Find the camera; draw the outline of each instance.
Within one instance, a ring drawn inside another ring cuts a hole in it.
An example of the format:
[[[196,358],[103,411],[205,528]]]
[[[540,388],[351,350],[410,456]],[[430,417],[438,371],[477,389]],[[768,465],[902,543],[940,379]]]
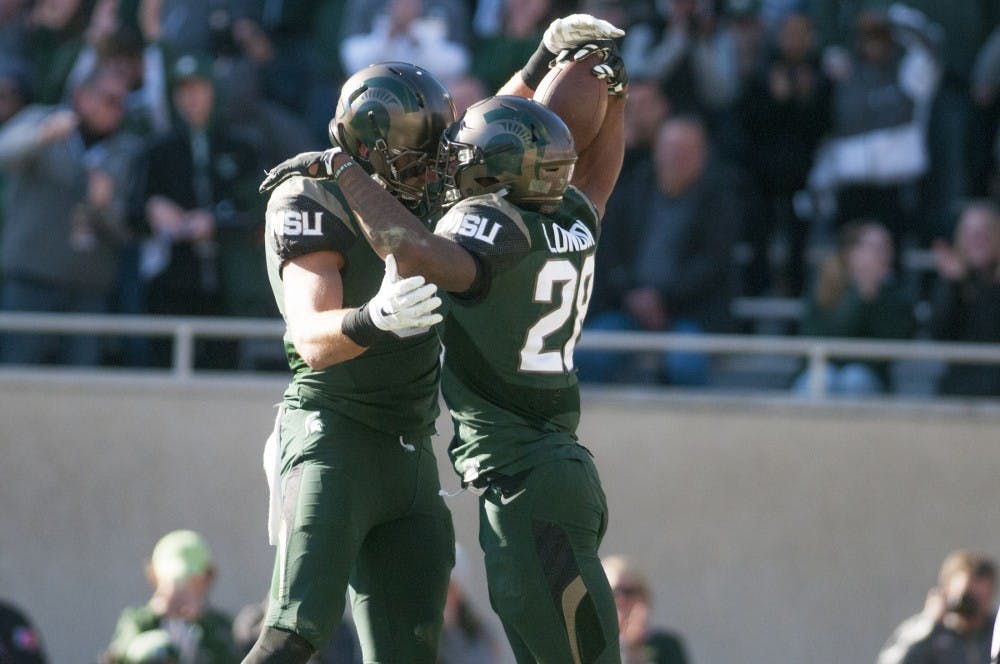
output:
[[[963,593],[960,597],[950,602],[947,607],[947,611],[963,617],[972,617],[978,612],[979,608],[976,598],[971,593]]]

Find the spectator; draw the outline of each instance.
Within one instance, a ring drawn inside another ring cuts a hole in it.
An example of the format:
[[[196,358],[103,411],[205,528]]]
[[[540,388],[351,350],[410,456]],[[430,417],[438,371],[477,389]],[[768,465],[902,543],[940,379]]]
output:
[[[464,74],[469,70],[470,54],[465,42],[466,36],[471,30],[466,6],[457,0],[387,0],[376,2],[369,0],[349,0],[345,13],[345,36],[341,43],[340,53],[342,65],[346,71],[353,72],[375,62],[402,61],[423,67],[443,81]]]
[[[744,162],[753,188],[753,202],[746,228],[753,255],[747,273],[746,292],[751,295],[761,295],[773,285],[776,291],[794,297],[801,297],[805,279],[805,252],[808,236],[808,219],[801,218],[794,209],[793,198],[803,188],[817,147],[830,127],[830,83],[820,65],[810,18],[805,13],[790,13],[784,19],[778,32],[777,47],[769,60],[750,81],[740,100],[737,117],[741,118],[746,145]],[[786,257],[776,283],[772,283],[769,250],[777,232],[784,232],[787,249]]]
[[[7,664],[45,664],[47,660],[40,636],[25,614],[17,607],[7,602],[0,601],[0,662]]]
[[[883,224],[869,220],[861,220],[844,226],[837,252],[822,264],[813,290],[806,304],[806,313],[800,332],[807,336],[875,339],[909,338],[914,330],[913,303],[898,284],[893,273],[894,248],[892,238]],[[890,387],[889,365],[882,361],[838,359],[825,369],[825,390],[832,394],[862,395],[888,391]],[[814,376],[808,370],[801,374],[794,388],[798,393],[807,394]]]
[[[470,584],[471,566],[468,555],[460,545],[456,545],[456,556],[449,583],[444,610],[444,618],[438,660],[438,664],[496,664],[500,661],[496,643],[467,595],[467,590]]]
[[[827,60],[826,71],[833,81],[832,138],[819,151],[811,177],[811,188],[833,193],[836,203],[835,222],[838,227],[850,220],[862,217],[874,217],[890,229],[898,246],[906,234],[927,235],[927,229],[915,226],[915,210],[908,192],[927,171],[930,162],[926,139],[928,118],[940,71],[934,48],[934,27],[918,12],[895,5],[890,11],[864,10],[856,18],[856,44],[850,55],[839,53]]]
[[[102,658],[104,664],[129,664],[149,653],[164,653],[161,633],[149,635],[150,631],[165,632],[178,656],[178,664],[194,664],[198,662],[225,664],[238,661],[232,639],[232,620],[209,603],[209,595],[216,577],[216,568],[206,540],[198,533],[188,530],[177,530],[164,535],[155,545],[146,571],[154,592],[145,605],[126,608],[120,616],[111,642]]]
[[[215,96],[210,64],[200,56],[188,55],[179,58],[174,68],[173,99],[180,121],[172,133],[148,146],[135,194],[133,216],[145,219],[150,235],[143,248],[141,272],[146,282],[146,301],[148,313],[176,315],[264,315],[271,312],[269,294],[263,286],[262,212],[256,187],[260,166],[256,149],[222,123],[212,122]],[[206,341],[200,346],[199,357],[213,367],[233,366],[235,347],[227,343]],[[170,342],[158,341],[153,344],[154,363],[161,366],[169,362]]]
[[[958,222],[953,246],[942,240],[935,242],[933,249],[939,279],[933,297],[932,335],[939,339],[988,343],[1000,343],[1000,210],[994,202],[977,200],[965,205]],[[938,390],[941,394],[980,396],[1000,396],[1000,365],[953,364],[949,366],[940,379]]]
[[[622,664],[687,664],[688,660],[683,642],[680,636],[670,631],[656,629],[651,625],[652,593],[647,581],[629,558],[619,555],[611,555],[601,560],[613,592],[617,609],[621,644]]]
[[[976,109],[970,83],[976,57],[992,29],[1000,20],[1000,2],[967,2],[953,3],[946,0],[906,0],[905,4],[923,13],[937,27],[942,76],[934,98],[928,125],[928,146],[930,157],[930,170],[920,189],[921,222],[925,225],[926,238],[950,238],[954,231],[955,214],[965,197],[982,195],[975,180],[970,180],[969,169],[986,158],[992,144],[979,133],[984,130],[976,124],[984,117],[977,117],[984,109]]]
[[[753,13],[740,17],[752,19],[744,25],[752,30],[746,31],[739,21],[720,20],[713,3],[705,0],[667,0],[657,3],[658,15],[641,21],[630,27],[621,49],[631,77],[659,79],[671,104],[680,111],[715,118],[728,108],[739,92],[740,80],[739,68],[747,62],[754,62],[752,43],[759,43],[764,31],[758,31],[758,40],[745,40],[752,31]]]
[[[948,555],[941,565],[938,585],[930,590],[922,612],[906,620],[896,629],[879,654],[876,664],[989,664],[991,640],[995,615],[996,573],[995,563],[985,555],[965,550],[957,550]]]
[[[225,1],[218,3],[217,14],[221,27],[203,37],[204,47],[188,51],[178,50],[176,45],[190,40],[177,34],[178,15],[188,16],[188,11],[182,11],[183,0],[169,0],[161,7],[159,0],[144,0],[140,12],[140,24],[146,40],[144,88],[148,99],[156,99],[158,89],[166,88],[170,69],[179,54],[196,53],[207,55],[214,87],[214,107],[213,118],[244,135],[245,140],[252,142],[260,153],[261,161],[269,165],[281,160],[287,153],[306,149],[312,142],[311,128],[304,117],[283,104],[266,97],[262,93],[287,65],[285,55],[273,54],[272,60],[265,60],[271,49],[268,38],[250,18],[242,17]],[[329,114],[330,102],[322,103],[323,91],[306,88],[299,91],[301,105],[322,105],[324,117]],[[318,134],[326,139],[326,121]],[[233,30],[242,37],[239,41],[230,34]],[[245,46],[244,51],[234,46],[237,42]],[[262,68],[268,72],[262,77],[258,70]],[[329,20],[328,13],[324,13],[321,20]],[[311,80],[311,74],[304,73],[305,80]]]
[[[73,94],[72,107],[28,106],[0,128],[0,169],[7,178],[8,195],[5,204],[1,264],[4,277],[2,308],[9,310],[101,313],[107,310],[109,294],[113,288],[120,248],[130,235],[125,222],[125,187],[133,158],[138,149],[138,138],[119,132],[127,89],[124,79],[114,70],[98,67]],[[10,334],[0,348],[0,362],[37,363],[49,358],[52,339],[44,336]],[[58,347],[59,360],[74,365],[95,365],[102,358],[99,338],[79,334]]]
[[[606,297],[610,307],[588,318],[587,329],[669,331],[690,333],[721,332],[730,329],[729,305],[733,290],[731,263],[732,249],[741,230],[740,203],[735,180],[726,164],[711,157],[706,129],[698,119],[688,116],[669,118],[659,130],[655,150],[655,183],[641,197],[633,200],[627,214],[617,219],[618,231],[607,239],[619,244],[613,248],[601,247],[611,256],[621,257],[621,264],[605,263],[607,272],[616,275],[613,280],[618,292]],[[688,353],[666,353],[651,370],[652,378],[680,385],[703,385],[710,375],[706,355]],[[617,380],[636,368],[619,352],[580,351],[576,362],[582,380]]]

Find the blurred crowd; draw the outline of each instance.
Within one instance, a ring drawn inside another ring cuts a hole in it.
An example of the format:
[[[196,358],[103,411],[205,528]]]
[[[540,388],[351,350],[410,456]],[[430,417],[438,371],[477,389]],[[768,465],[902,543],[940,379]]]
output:
[[[553,17],[588,12],[627,29],[621,49],[631,77],[624,169],[606,214],[595,291],[586,325],[588,329],[673,331],[692,334],[760,331],[758,326],[733,314],[735,298],[794,298],[804,313],[781,332],[836,337],[1000,341],[1000,140],[1000,6],[985,0],[908,0],[904,4],[867,0],[0,0],[0,306],[3,310],[276,317],[266,277],[262,247],[263,203],[255,189],[265,169],[293,153],[326,145],[326,126],[345,75],[375,60],[404,60],[426,67],[452,91],[459,113],[471,102],[488,95],[521,67]],[[166,366],[172,354],[167,341],[7,334],[0,346],[0,362]],[[704,385],[714,380],[710,359],[692,352],[657,355],[579,352],[581,380]],[[895,387],[885,363],[843,360],[824,377],[831,392],[891,392]],[[943,370],[936,387],[946,394],[1000,395],[1000,368],[962,365]],[[207,340],[197,346],[198,367],[260,367],[264,360],[236,342]],[[799,390],[813,378],[802,371],[787,386]]]

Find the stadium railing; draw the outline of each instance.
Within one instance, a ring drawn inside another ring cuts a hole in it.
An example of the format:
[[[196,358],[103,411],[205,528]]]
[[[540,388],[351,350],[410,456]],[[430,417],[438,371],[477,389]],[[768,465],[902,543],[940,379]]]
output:
[[[719,355],[753,355],[804,359],[812,370],[808,396],[820,400],[827,396],[823,375],[826,367],[833,359],[848,358],[897,361],[901,360],[932,361],[955,363],[1000,364],[1000,344],[953,343],[921,340],[883,341],[764,335],[696,335],[667,333],[594,331],[583,335],[577,347],[586,350],[609,350],[639,352],[685,351]],[[176,381],[190,380],[195,377],[195,340],[201,338],[280,341],[285,327],[281,320],[270,319],[104,315],[2,312],[0,316],[0,334],[11,332],[34,334],[93,334],[111,337],[167,337],[173,339],[172,366],[166,374]]]

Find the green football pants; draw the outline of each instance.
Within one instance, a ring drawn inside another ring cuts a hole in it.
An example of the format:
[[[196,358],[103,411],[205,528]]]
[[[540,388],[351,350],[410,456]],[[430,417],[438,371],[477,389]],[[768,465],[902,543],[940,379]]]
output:
[[[435,663],[446,591],[454,558],[454,532],[450,514],[439,493],[440,483],[429,437],[407,439],[383,433],[328,411],[298,409],[286,405],[279,426],[281,505],[276,556],[266,625],[296,633],[320,649],[342,620],[346,588],[350,589],[353,616],[366,662],[389,664]]]
[[[480,544],[484,552],[491,605],[500,618],[519,664],[606,664],[620,662],[616,606],[597,551],[607,526],[607,504],[594,463],[588,458],[549,461],[516,476],[492,481],[480,498]]]

